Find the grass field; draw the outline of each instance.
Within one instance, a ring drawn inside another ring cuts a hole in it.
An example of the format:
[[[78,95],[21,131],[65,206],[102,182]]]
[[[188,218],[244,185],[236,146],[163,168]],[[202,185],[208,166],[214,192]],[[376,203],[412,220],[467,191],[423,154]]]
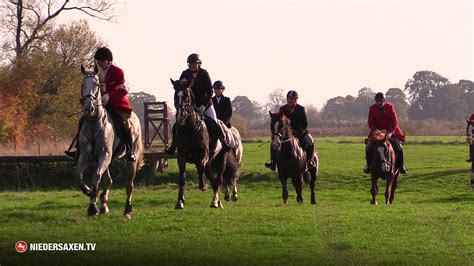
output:
[[[374,264],[474,265],[474,193],[469,184],[469,165],[465,162],[469,147],[456,137],[417,137],[405,146],[406,165],[410,174],[402,176],[393,205],[385,206],[382,188],[378,206],[370,205],[370,177],[362,173],[364,162],[363,137],[316,138],[321,165],[317,188],[317,205],[310,205],[308,187],[304,191],[304,204],[296,205],[294,189],[290,186],[290,200],[288,205],[282,205],[280,184],[276,174],[262,167],[268,156],[268,144],[264,141],[247,141],[244,145],[244,166],[239,188],[239,202],[224,202],[224,209],[210,209],[211,191],[201,192],[191,180],[187,185],[186,194],[187,204],[184,210],[174,210],[177,193],[175,161],[171,161],[171,167],[167,173],[140,177],[134,195],[134,217],[130,222],[122,218],[125,191],[120,180],[115,184],[110,197],[111,212],[107,215],[91,218],[86,216],[88,201],[77,189],[61,185],[53,186],[54,182],[72,184],[70,180],[44,180],[39,175],[36,184],[48,184],[33,190],[14,191],[4,190],[0,193],[0,265],[25,264],[97,264],[101,262],[118,265],[143,263],[161,265],[186,264],[217,265],[286,265],[327,264],[331,265]],[[17,253],[13,247],[19,239],[29,243],[64,242],[96,243],[96,251],[35,252]],[[194,167],[188,166],[188,174],[196,181]]]

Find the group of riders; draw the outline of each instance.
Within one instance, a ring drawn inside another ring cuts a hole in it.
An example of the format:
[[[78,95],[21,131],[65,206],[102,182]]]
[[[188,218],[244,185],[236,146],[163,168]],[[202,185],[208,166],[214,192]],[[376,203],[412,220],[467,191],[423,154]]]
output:
[[[187,57],[188,68],[181,73],[180,81],[191,81],[191,89],[195,97],[196,110],[207,118],[208,131],[218,138],[224,151],[235,148],[225,138],[222,130],[218,123],[219,118],[227,127],[231,127],[232,108],[230,98],[223,95],[225,87],[222,81],[218,80],[212,84],[209,74],[205,69],[201,68],[202,61],[199,54],[193,53]],[[133,152],[132,145],[132,136],[130,120],[132,109],[127,97],[128,89],[125,83],[123,70],[114,64],[111,50],[106,47],[100,47],[95,53],[94,58],[99,69],[98,75],[102,96],[102,103],[111,114],[121,119],[121,134],[125,145],[127,161],[136,162],[136,156]],[[375,95],[375,103],[369,108],[368,125],[370,129],[369,138],[366,148],[367,165],[364,169],[364,173],[370,173],[370,162],[375,146],[370,138],[372,134],[383,130],[387,130],[387,136],[393,147],[399,161],[399,171],[404,175],[407,171],[404,166],[403,151],[401,143],[405,141],[405,137],[399,127],[396,113],[393,105],[385,101],[384,94],[380,92]],[[307,129],[308,125],[305,108],[297,103],[298,99],[298,93],[291,89],[287,94],[287,103],[280,108],[280,112],[290,119],[290,124],[300,144],[307,154],[307,169],[316,168],[316,163],[313,157],[315,146],[311,135]],[[80,119],[78,133],[65,154],[72,158],[78,158],[78,137],[84,118]],[[170,155],[174,154],[176,147],[175,141],[176,137],[175,127],[173,125],[173,136],[171,145],[166,147],[165,152]],[[271,160],[264,165],[274,171],[276,163],[274,157],[275,151],[270,149]]]

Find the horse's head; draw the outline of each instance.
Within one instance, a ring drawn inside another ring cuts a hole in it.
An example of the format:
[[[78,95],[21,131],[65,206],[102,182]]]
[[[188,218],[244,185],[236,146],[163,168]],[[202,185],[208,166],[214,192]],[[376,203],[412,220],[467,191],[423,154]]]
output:
[[[191,121],[197,120],[196,119],[197,114],[195,110],[194,94],[190,88],[191,84],[185,80],[179,80],[173,81],[175,80],[170,79],[172,84],[175,91],[174,96],[174,104],[176,108],[176,122],[181,125],[183,125]]]
[[[272,135],[272,144],[274,148],[279,149],[279,148],[283,142],[293,139],[293,135],[291,126],[289,118],[288,118],[281,112],[276,113],[272,113],[269,110],[269,114],[271,119],[271,124],[270,124]]]
[[[101,95],[99,87],[98,68],[99,67],[95,66],[94,70],[90,71],[85,69],[83,65],[81,65],[81,71],[83,75],[83,80],[81,86],[81,92],[83,103],[83,110],[86,118],[92,120],[97,119],[100,115],[100,109],[102,104]]]
[[[383,174],[388,173],[392,171],[392,163],[394,159],[392,156],[394,156],[394,152],[390,142],[387,138],[387,134],[388,135],[386,130],[381,130],[383,131],[377,132],[372,134],[371,138],[375,144],[375,152],[372,159],[372,168],[375,173],[379,173]]]

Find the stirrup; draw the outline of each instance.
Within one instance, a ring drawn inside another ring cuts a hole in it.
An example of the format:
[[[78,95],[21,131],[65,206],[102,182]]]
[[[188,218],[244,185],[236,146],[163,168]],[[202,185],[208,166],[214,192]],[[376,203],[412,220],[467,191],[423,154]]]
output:
[[[127,155],[127,161],[130,162],[136,162],[137,160],[135,154],[132,152],[127,152],[126,157]]]
[[[265,163],[265,167],[271,169],[271,170],[275,170],[276,169],[275,165],[276,164],[272,161]]]
[[[368,165],[366,165],[363,171],[364,173],[369,174],[371,169],[370,170],[370,166]]]
[[[69,151],[65,151],[66,156],[71,159],[75,160],[77,156],[77,151],[71,151],[67,150]]]
[[[175,153],[176,147],[177,146],[170,144],[172,145],[168,145],[164,150],[164,153],[171,156],[172,155]]]
[[[407,170],[404,166],[402,166],[399,168],[399,172],[402,174],[407,174],[408,171]]]

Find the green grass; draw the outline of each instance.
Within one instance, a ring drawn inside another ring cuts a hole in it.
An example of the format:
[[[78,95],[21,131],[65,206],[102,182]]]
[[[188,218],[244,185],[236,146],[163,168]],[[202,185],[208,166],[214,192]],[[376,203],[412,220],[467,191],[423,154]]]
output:
[[[191,180],[187,185],[186,192],[187,205],[184,210],[173,210],[177,194],[175,160],[167,173],[140,177],[134,195],[134,217],[130,222],[122,218],[125,195],[122,182],[115,183],[110,198],[111,213],[94,218],[86,217],[88,201],[78,190],[70,188],[51,189],[49,180],[46,187],[37,186],[33,191],[0,191],[0,265],[21,264],[96,264],[102,261],[117,265],[147,263],[163,265],[178,264],[286,265],[317,264],[343,265],[350,264],[371,264],[473,265],[474,261],[474,194],[469,184],[469,165],[464,161],[468,153],[468,146],[448,144],[460,137],[415,137],[419,141],[405,145],[406,165],[410,174],[402,176],[393,206],[384,205],[384,184],[380,181],[379,206],[370,205],[370,178],[362,173],[364,162],[363,137],[334,138],[316,138],[321,164],[317,188],[317,205],[309,205],[309,190],[305,186],[303,206],[296,204],[294,189],[290,186],[290,202],[286,205],[282,204],[281,187],[276,174],[264,168],[263,164],[268,158],[268,142],[261,140],[245,142],[244,163],[239,189],[239,201],[227,203],[219,210],[208,208],[213,193],[199,191]],[[13,246],[19,239],[28,242],[92,242],[97,244],[95,252],[28,252],[18,255]],[[189,166],[188,176],[197,181],[193,167]],[[41,176],[36,183],[41,185]]]

